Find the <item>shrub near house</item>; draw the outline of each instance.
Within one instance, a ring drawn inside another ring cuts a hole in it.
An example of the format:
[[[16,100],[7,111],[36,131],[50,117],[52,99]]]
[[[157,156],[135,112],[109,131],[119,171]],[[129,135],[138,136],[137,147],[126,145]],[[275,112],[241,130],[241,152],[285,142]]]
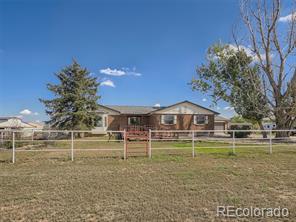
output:
[[[248,123],[233,123],[231,124],[229,129],[232,130],[236,130],[238,131],[234,131],[235,137],[238,138],[247,138],[251,133],[251,131],[239,131],[242,130],[251,130],[252,128],[252,124]],[[228,133],[232,136],[233,136],[233,132],[231,131]]]

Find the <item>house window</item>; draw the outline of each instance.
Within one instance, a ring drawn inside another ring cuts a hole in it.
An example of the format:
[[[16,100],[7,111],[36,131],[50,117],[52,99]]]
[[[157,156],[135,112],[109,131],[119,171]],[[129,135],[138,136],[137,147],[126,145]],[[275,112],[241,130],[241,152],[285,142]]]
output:
[[[208,124],[208,116],[204,115],[194,115],[194,124],[197,125],[201,125]]]
[[[97,127],[103,127],[103,116],[100,115],[96,124]]]
[[[162,115],[161,118],[161,124],[168,125],[172,125],[176,124],[177,116],[175,115]]]
[[[128,117],[128,125],[140,125],[140,122],[141,118],[139,117]]]
[[[107,116],[105,115],[100,115],[98,120],[96,124],[96,127],[107,127]]]

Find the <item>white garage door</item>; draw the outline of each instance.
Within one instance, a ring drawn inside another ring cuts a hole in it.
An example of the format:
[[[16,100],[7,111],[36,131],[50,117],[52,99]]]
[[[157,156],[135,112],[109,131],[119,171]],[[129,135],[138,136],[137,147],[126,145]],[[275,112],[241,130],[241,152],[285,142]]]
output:
[[[224,123],[215,123],[215,125],[214,129],[217,130],[224,130]]]

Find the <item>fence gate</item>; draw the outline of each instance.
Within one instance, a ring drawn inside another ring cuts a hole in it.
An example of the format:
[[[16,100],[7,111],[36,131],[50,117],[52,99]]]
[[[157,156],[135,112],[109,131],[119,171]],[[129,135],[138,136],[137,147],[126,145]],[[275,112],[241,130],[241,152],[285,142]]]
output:
[[[139,131],[136,130],[132,131],[128,131],[127,130],[125,139],[126,141],[126,152],[127,156],[148,156],[149,138],[149,132],[147,131]]]

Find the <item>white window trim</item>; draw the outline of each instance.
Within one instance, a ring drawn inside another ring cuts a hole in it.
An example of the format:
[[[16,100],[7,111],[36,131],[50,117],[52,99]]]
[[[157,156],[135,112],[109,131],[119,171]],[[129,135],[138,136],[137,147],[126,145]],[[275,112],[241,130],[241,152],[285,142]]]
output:
[[[204,114],[195,114],[194,113],[193,118],[194,125],[203,125],[201,126],[205,125],[208,125],[209,123],[209,116]],[[200,124],[198,123],[197,123],[196,119],[198,115],[206,116],[205,117],[205,123]]]
[[[107,128],[108,126],[108,115],[105,115],[104,118],[104,122],[103,125],[104,123],[104,128]]]
[[[173,114],[162,114],[161,117],[160,121],[161,125],[176,125],[177,123],[177,115]],[[164,121],[163,117],[167,115],[171,115],[174,116],[174,123],[172,124],[168,124],[164,123]]]

